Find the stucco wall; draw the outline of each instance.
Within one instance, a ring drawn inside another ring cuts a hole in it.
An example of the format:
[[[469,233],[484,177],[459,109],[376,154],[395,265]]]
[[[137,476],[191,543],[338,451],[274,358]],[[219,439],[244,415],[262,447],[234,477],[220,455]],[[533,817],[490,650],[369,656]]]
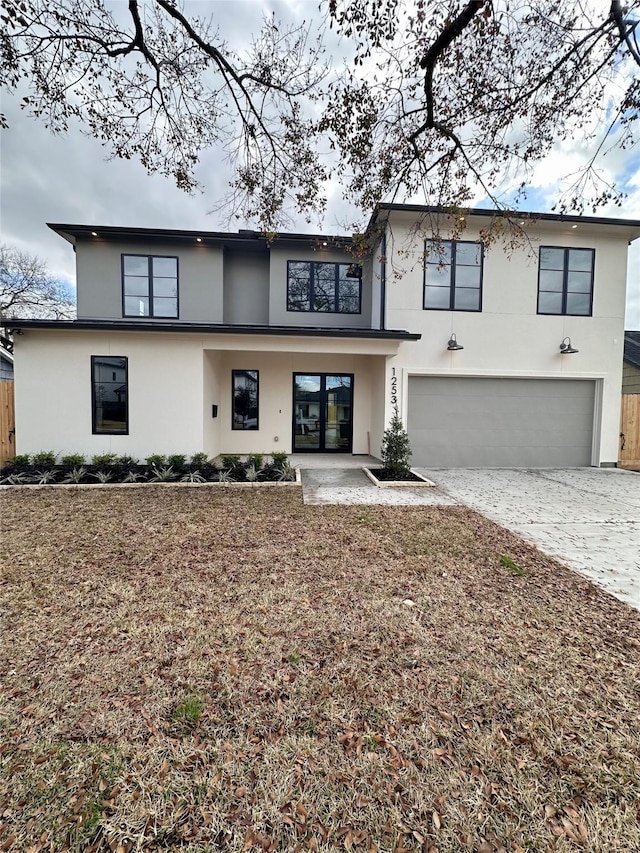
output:
[[[210,458],[215,457],[220,451],[220,425],[221,421],[220,410],[221,393],[220,388],[221,364],[221,355],[218,351],[204,350],[202,354],[203,362],[203,385],[202,389],[203,399],[203,449]],[[218,405],[218,415],[214,418],[212,412],[212,405]]]
[[[562,223],[539,223],[529,228],[529,244],[510,254],[499,243],[484,254],[483,305],[481,312],[423,310],[423,243],[409,232],[413,222],[402,216],[395,218],[388,239],[388,257],[393,252],[393,271],[387,271],[387,327],[422,332],[422,341],[401,345],[398,357],[390,361],[387,370],[388,387],[392,362],[401,376],[400,410],[406,420],[406,387],[408,374],[594,378],[600,380],[602,413],[597,415],[595,464],[617,461],[622,354],[623,349],[627,239],[626,234],[613,235],[604,227],[574,229]],[[538,245],[576,246],[596,249],[594,287],[593,317],[537,316]],[[558,346],[567,335],[579,352],[571,355],[560,355]],[[478,224],[469,221],[463,240],[478,240]],[[465,350],[454,352],[447,351],[447,342],[453,332]],[[386,419],[391,416],[391,404],[386,394]]]
[[[205,337],[197,334],[25,330],[16,340],[16,415],[17,453],[31,453],[50,449],[59,454],[82,453],[88,457],[102,452],[128,453],[141,459],[152,453],[191,453],[204,450],[212,457],[223,451],[236,453],[292,451],[293,372],[354,374],[353,453],[367,453],[370,432],[382,419],[377,388],[385,356],[398,348],[396,343],[385,341],[211,334]],[[91,435],[91,355],[127,356],[128,362],[129,435]],[[235,369],[259,370],[259,431],[232,431],[231,371]],[[218,405],[217,418],[212,417],[211,405]]]
[[[193,452],[203,449],[203,362],[201,341],[186,335],[163,335],[152,344],[149,336],[131,333],[37,332],[26,330],[16,341],[16,453],[29,453],[50,449],[60,454],[81,453],[88,455],[110,452],[145,457],[151,453]],[[129,435],[92,435],[91,410],[91,355],[128,356],[129,402]]]
[[[90,240],[78,240],[76,248],[77,280],[77,313],[79,319],[129,319],[136,320],[141,318],[123,318],[122,295],[121,254],[164,255],[178,257],[179,293],[179,320],[186,322],[223,323],[223,250],[196,244],[189,248],[172,243],[154,243],[114,242],[103,240],[98,237]],[[159,324],[176,321],[169,319],[154,319]]]
[[[319,312],[287,311],[287,261],[306,261],[352,263],[354,257],[344,252],[320,248],[316,252],[294,248],[282,248],[275,245],[271,248],[270,271],[270,302],[269,321],[271,325],[301,326],[339,328],[371,328],[371,279],[362,278],[361,312],[357,314],[343,314]]]
[[[321,373],[354,373],[353,440],[353,453],[367,453],[367,434],[371,428],[372,359],[368,356],[340,353],[264,352],[229,351],[220,353],[218,438],[219,452],[248,453],[268,453],[274,451],[292,452],[293,372]],[[232,430],[232,396],[231,373],[234,369],[259,371],[259,430]]]
[[[244,253],[225,250],[224,257],[224,322],[232,324],[260,324],[267,325],[269,321],[269,253]]]

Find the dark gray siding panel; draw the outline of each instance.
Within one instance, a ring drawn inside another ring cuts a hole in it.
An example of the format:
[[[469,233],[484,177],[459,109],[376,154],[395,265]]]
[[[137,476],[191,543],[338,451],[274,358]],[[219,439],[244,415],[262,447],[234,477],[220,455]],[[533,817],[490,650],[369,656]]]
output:
[[[577,467],[591,465],[595,390],[595,381],[548,379],[414,377],[409,378],[408,427],[413,453],[412,464],[416,466],[441,467]]]

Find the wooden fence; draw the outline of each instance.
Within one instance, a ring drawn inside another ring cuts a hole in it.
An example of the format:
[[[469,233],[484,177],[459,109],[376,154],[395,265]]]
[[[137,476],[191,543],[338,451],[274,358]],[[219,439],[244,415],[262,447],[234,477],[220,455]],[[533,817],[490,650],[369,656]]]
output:
[[[624,394],[622,397],[618,467],[640,470],[640,394]]]
[[[9,380],[2,380],[0,383],[0,466],[2,466],[7,459],[15,455],[15,421],[14,398],[14,382]]]

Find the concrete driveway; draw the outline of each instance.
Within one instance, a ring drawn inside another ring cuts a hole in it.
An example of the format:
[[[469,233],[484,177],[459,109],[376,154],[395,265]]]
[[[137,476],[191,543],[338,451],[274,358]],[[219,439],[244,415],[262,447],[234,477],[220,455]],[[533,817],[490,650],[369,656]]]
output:
[[[608,592],[640,610],[640,474],[617,469],[579,468],[575,469],[418,469],[455,501],[473,508],[534,544],[543,551],[590,578]]]

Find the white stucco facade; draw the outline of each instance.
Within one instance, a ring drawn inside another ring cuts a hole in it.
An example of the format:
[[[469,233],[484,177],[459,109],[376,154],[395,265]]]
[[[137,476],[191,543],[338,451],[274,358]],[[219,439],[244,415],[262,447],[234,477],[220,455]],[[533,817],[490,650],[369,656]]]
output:
[[[216,335],[122,332],[80,332],[25,330],[18,340],[21,351],[16,382],[16,432],[20,434],[19,453],[33,453],[46,448],[60,454],[81,453],[88,456],[110,452],[144,458],[152,453],[191,453],[205,451],[211,458],[220,453],[248,453],[291,452],[293,434],[292,405],[293,373],[353,374],[353,453],[367,454],[371,445],[371,424],[380,414],[372,409],[386,360],[398,350],[395,342],[308,338],[282,339],[272,336]],[[92,435],[90,357],[98,355],[118,356],[128,359],[128,435]],[[260,421],[259,430],[232,431],[232,370],[259,371]],[[212,405],[217,406],[217,416],[212,418]]]
[[[415,237],[415,214],[395,213],[387,230],[388,259],[398,267],[387,276],[387,327],[422,331],[422,340],[401,345],[398,356],[388,361],[386,381],[389,388],[394,367],[399,380],[401,412],[405,423],[408,415],[408,378],[413,375],[584,379],[596,381],[596,403],[594,413],[592,465],[611,464],[617,461],[618,450],[627,257],[629,229],[587,224],[535,221],[525,226],[526,238],[519,247],[508,252],[500,241],[484,253],[482,308],[480,312],[423,310],[424,267],[423,263],[424,239]],[[593,312],[591,316],[537,315],[538,277],[538,250],[541,245],[595,249]],[[485,224],[479,218],[469,217],[462,239],[472,241],[480,239],[479,229]],[[579,352],[565,356],[559,352],[559,344],[568,336]],[[453,333],[464,350],[447,351],[447,342]],[[442,240],[449,236],[443,219]],[[386,418],[390,418],[391,406],[387,398]]]
[[[348,376],[352,393],[349,452],[378,454],[383,432],[396,403],[405,423],[411,421],[411,377],[488,378],[585,381],[593,388],[590,465],[613,464],[617,461],[628,242],[640,235],[640,224],[553,218],[526,220],[519,244],[507,250],[499,241],[483,252],[482,311],[424,309],[424,235],[416,227],[416,209],[389,206],[378,215],[379,233],[370,257],[362,259],[361,303],[358,314],[287,311],[287,260],[343,264],[353,260],[346,247],[296,235],[272,247],[251,237],[212,235],[210,240],[181,232],[163,232],[162,238],[134,229],[94,237],[88,226],[65,226],[64,236],[76,245],[78,274],[78,324],[70,326],[25,321],[15,338],[16,451],[96,454],[110,452],[143,458],[152,453],[264,453],[295,450],[294,375]],[[538,315],[539,246],[594,249],[593,302],[590,316]],[[122,254],[178,257],[180,317],[143,323],[122,316]],[[91,356],[116,356],[128,360],[128,428],[126,434],[95,434],[92,427]],[[258,429],[233,430],[233,371],[259,372]],[[479,242],[487,217],[469,214],[461,240]],[[437,222],[440,239],[448,240],[450,220],[440,215]],[[560,354],[559,344],[569,337],[577,353]],[[449,352],[446,344],[453,333],[464,349]]]

